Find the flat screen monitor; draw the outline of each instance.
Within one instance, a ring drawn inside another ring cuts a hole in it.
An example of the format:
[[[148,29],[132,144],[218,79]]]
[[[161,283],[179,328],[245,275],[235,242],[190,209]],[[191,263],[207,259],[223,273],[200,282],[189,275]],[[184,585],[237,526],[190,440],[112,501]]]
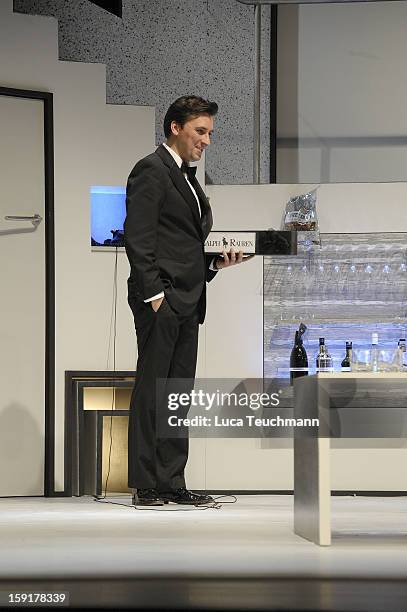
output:
[[[126,188],[122,186],[92,186],[90,190],[91,212],[91,242],[92,250],[96,250],[110,248],[124,247],[124,222],[126,214],[125,198]]]

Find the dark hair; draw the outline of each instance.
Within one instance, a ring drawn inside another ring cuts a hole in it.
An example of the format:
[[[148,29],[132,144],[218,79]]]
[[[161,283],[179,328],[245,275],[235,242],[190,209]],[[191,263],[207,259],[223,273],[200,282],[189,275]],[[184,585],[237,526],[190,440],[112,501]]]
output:
[[[171,124],[173,120],[182,127],[188,120],[204,114],[214,116],[218,111],[218,107],[217,103],[209,101],[197,96],[182,96],[173,102],[167,110],[164,120],[164,132],[167,139],[171,134]]]

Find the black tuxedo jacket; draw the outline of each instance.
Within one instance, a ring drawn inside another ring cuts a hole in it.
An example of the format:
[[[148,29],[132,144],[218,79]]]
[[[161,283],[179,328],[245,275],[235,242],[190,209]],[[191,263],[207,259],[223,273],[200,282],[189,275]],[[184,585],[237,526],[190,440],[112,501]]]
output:
[[[127,214],[124,226],[125,246],[131,269],[128,285],[129,300],[138,300],[143,301],[163,291],[171,308],[180,315],[190,315],[198,308],[200,324],[204,320],[206,308],[206,282],[211,280],[217,273],[208,269],[212,257],[205,256],[203,244],[212,227],[212,215],[208,200],[198,183],[196,187],[202,214],[200,219],[197,202],[182,172],[169,152],[161,145],[154,152],[138,162],[129,175],[126,194],[126,206]]]

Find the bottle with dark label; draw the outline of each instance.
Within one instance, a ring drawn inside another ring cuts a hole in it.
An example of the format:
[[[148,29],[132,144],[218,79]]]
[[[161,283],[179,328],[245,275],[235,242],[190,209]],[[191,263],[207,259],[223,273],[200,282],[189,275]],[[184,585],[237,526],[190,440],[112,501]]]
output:
[[[304,346],[302,337],[308,327],[301,323],[298,331],[295,332],[295,340],[294,345],[291,352],[290,359],[290,382],[292,385],[294,379],[301,376],[308,375],[308,359],[306,351]]]
[[[316,368],[317,372],[333,372],[333,362],[332,358],[329,354],[327,348],[325,344],[325,340],[323,337],[319,339],[319,352],[316,359]]]
[[[351,370],[352,358],[352,342],[346,342],[346,354],[344,358],[341,363],[341,370],[344,372],[350,372]]]

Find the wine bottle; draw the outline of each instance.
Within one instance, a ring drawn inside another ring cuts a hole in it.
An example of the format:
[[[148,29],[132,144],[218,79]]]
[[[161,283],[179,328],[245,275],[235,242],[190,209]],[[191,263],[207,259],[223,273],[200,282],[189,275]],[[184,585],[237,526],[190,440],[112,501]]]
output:
[[[290,384],[293,384],[294,379],[301,376],[308,375],[308,359],[306,351],[304,346],[302,337],[306,330],[307,329],[305,325],[301,323],[298,331],[295,332],[295,341],[290,356]]]
[[[351,370],[352,356],[352,342],[346,342],[346,354],[344,358],[341,363],[341,370],[344,372],[350,372]]]
[[[407,371],[407,362],[406,343],[406,339],[404,338],[400,338],[398,342],[397,361],[397,369],[400,371]]]
[[[316,368],[317,372],[333,372],[333,362],[332,358],[329,354],[327,348],[325,344],[325,340],[322,336],[319,340],[319,352],[316,359]]]

